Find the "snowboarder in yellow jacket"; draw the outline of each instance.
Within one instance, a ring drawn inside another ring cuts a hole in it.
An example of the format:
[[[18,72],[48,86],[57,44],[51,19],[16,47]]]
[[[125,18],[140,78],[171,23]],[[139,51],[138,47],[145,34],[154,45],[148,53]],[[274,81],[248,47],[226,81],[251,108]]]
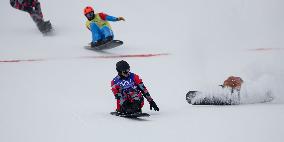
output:
[[[84,14],[88,20],[86,22],[86,26],[92,33],[92,39],[91,46],[94,47],[101,45],[112,40],[113,40],[114,35],[111,27],[108,21],[124,21],[126,20],[122,17],[117,17],[111,16],[101,12],[102,13],[95,13],[93,8],[89,6],[86,6],[84,10]]]

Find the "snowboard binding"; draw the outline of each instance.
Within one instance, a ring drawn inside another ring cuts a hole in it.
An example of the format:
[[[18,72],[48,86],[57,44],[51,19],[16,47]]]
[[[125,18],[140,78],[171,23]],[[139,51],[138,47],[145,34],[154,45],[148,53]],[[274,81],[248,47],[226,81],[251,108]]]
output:
[[[134,101],[132,102],[128,100],[126,100],[123,104],[122,106],[121,104],[121,109],[119,111],[120,113],[125,114],[131,114],[138,113],[142,113],[142,111],[140,107],[141,103],[141,101]]]
[[[92,43],[92,42],[88,45],[90,46],[86,46],[87,49],[97,51],[108,49],[110,49],[114,48],[123,44],[123,41],[117,40],[112,40],[108,41],[109,40],[105,41],[100,41],[96,43]]]

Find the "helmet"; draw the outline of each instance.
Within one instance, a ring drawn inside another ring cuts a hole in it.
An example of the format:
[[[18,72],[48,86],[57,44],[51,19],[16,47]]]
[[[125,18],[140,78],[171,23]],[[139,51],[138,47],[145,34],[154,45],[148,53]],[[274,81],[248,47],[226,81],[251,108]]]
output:
[[[122,72],[123,71],[130,70],[130,66],[129,65],[126,61],[122,60],[116,63],[116,68],[117,72]]]
[[[85,15],[91,12],[94,12],[94,9],[92,7],[88,6],[84,8],[84,15]]]

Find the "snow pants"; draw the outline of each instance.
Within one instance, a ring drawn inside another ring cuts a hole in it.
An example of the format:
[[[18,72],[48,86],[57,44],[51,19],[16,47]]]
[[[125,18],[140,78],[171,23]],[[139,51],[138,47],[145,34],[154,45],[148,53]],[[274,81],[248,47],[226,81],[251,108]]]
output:
[[[113,36],[113,32],[108,26],[104,26],[100,28],[96,23],[92,22],[90,26],[90,27],[92,34],[92,42],[94,43],[100,40],[104,40],[109,37],[112,37],[113,39],[114,34]]]
[[[116,110],[119,111],[124,111],[122,110],[123,108],[123,107],[128,105],[132,103],[135,105],[139,108],[135,108],[138,109],[142,109],[142,108],[144,105],[144,99],[142,95],[140,94],[131,99],[127,98],[123,98],[117,99],[117,106]],[[136,104],[133,103],[138,103]]]
[[[23,11],[28,12],[33,20],[36,24],[40,22],[43,22],[43,15],[41,9],[40,2],[37,1],[39,0],[32,0],[29,4],[28,2],[24,2],[26,0],[22,0],[23,2],[18,2],[18,0],[10,0],[10,2],[11,6],[19,10]]]

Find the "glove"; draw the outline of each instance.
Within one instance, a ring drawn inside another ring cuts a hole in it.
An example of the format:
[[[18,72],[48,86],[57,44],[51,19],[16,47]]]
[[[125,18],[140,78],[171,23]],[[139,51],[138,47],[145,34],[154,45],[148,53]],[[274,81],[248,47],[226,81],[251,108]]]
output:
[[[118,21],[122,21],[120,20],[124,21],[126,20],[122,17],[118,17],[117,20]]]
[[[159,109],[155,102],[153,100],[149,102],[150,106],[150,110],[152,110],[153,107],[155,111],[159,111]]]
[[[121,93],[117,93],[116,95],[115,93],[115,99],[119,99],[118,100],[122,97],[122,94]]]

